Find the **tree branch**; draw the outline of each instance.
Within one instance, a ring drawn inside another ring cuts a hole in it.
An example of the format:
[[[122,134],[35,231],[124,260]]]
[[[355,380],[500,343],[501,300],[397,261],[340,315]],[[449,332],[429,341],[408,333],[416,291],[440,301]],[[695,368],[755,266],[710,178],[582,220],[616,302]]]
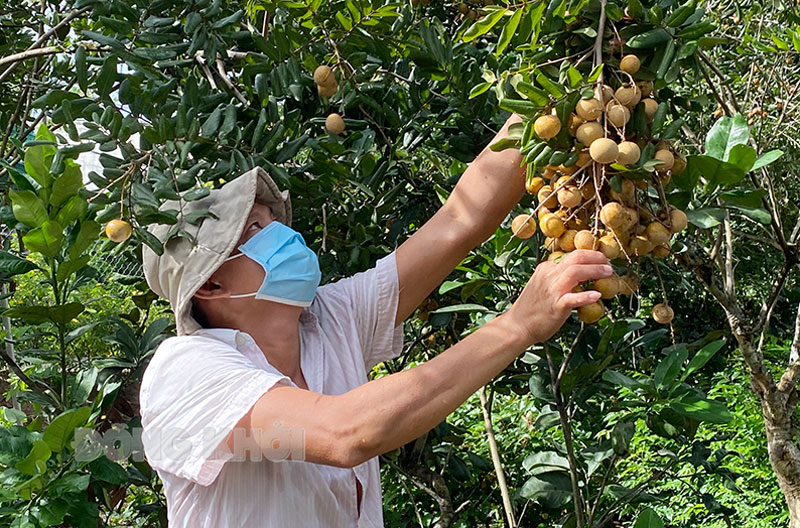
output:
[[[491,412],[490,405],[487,401],[485,386],[479,390],[479,396],[484,419],[485,427],[491,455],[492,461],[498,481],[504,507],[510,528],[515,528],[517,525],[511,500],[502,465],[502,461],[492,426]]]

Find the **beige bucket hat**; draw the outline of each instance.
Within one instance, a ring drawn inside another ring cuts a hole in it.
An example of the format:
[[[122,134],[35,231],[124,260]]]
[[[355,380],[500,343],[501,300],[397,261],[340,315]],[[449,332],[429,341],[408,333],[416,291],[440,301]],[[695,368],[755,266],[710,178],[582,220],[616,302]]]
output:
[[[211,191],[209,195],[199,200],[188,202],[169,201],[162,204],[161,210],[180,210],[177,227],[194,237],[194,242],[185,237],[176,237],[164,243],[168,235],[177,226],[171,225],[155,224],[148,229],[164,244],[164,253],[159,256],[147,246],[143,245],[143,267],[146,280],[153,292],[169,301],[175,316],[178,335],[190,334],[201,327],[191,314],[192,296],[211,276],[230,254],[239,238],[254,202],[269,205],[276,220],[290,227],[292,218],[291,203],[288,190],[281,191],[263,168],[256,167],[217,189]],[[188,214],[209,210],[215,217],[204,217],[195,226],[184,219]]]

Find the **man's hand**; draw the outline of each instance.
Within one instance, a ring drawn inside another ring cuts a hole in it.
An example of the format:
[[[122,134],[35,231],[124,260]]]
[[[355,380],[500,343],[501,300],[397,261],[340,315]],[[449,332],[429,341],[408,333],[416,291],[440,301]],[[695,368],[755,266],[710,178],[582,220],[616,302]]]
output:
[[[575,293],[573,288],[584,282],[611,276],[613,271],[607,258],[601,252],[586,250],[575,250],[557,263],[545,261],[539,264],[517,300],[505,315],[509,322],[519,328],[525,341],[531,344],[544,342],[559,330],[573,309],[593,303],[600,299],[600,293],[592,290]]]

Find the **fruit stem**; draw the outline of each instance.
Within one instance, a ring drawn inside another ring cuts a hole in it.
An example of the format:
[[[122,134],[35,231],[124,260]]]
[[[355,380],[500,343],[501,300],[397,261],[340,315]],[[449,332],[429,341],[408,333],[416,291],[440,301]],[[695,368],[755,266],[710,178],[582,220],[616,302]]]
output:
[[[602,56],[602,45],[604,36],[604,32],[606,20],[606,13],[605,11],[607,0],[600,0],[600,12],[597,31],[597,34],[594,46],[594,53],[593,68],[596,68],[603,63]],[[596,97],[598,100],[603,101],[602,95],[603,73],[601,70],[597,79],[595,87]]]

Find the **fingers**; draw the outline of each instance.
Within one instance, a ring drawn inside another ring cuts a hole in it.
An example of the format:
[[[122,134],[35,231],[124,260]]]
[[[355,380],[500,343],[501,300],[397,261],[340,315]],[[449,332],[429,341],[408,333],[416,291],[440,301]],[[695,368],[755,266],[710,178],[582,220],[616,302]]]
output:
[[[578,284],[596,279],[610,277],[613,273],[613,268],[608,264],[576,264],[564,269],[558,279],[558,285],[562,291],[570,291]]]
[[[558,301],[559,307],[565,310],[571,310],[597,302],[601,297],[600,292],[593,290],[582,291],[584,292],[572,293],[567,293],[561,296]]]
[[[567,256],[560,261],[559,265],[586,264],[608,264],[608,259],[604,254],[598,251],[577,249],[568,254]]]

